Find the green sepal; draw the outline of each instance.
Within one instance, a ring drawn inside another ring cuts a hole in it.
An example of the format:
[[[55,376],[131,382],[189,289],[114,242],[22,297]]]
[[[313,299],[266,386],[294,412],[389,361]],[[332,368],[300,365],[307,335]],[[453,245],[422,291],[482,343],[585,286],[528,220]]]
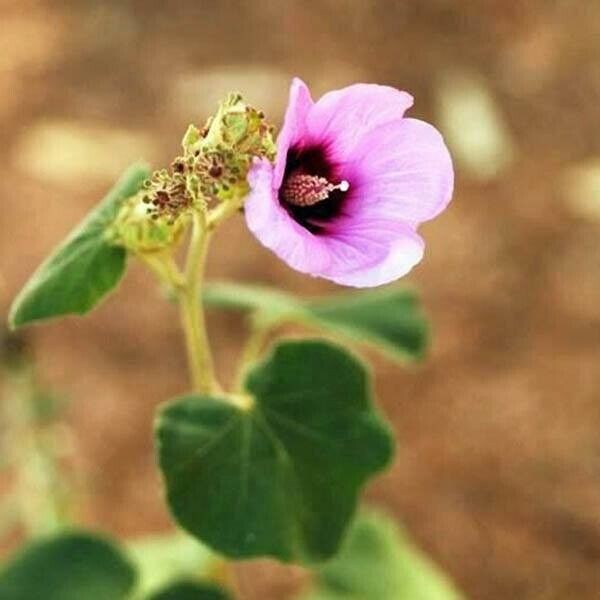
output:
[[[251,312],[258,326],[267,327],[290,322],[302,323],[356,343],[368,344],[384,352],[389,357],[396,360],[418,360],[422,358],[429,341],[427,322],[421,310],[417,293],[413,289],[389,287],[384,289],[335,294],[324,298],[302,299],[267,287],[218,282],[206,285],[203,298],[206,305],[227,309]]]
[[[270,555],[284,561],[312,563],[329,558],[337,551],[347,526],[353,517],[359,493],[366,481],[388,464],[393,453],[393,439],[387,426],[372,405],[369,376],[362,364],[345,350],[327,341],[287,341],[277,345],[269,356],[250,371],[245,382],[246,395],[234,398],[191,395],[171,402],[161,410],[156,427],[159,460],[166,486],[167,497],[172,513],[182,527],[221,554],[237,559]]]
[[[114,545],[105,538],[86,532],[72,531],[49,537],[43,538],[25,547],[0,571],[0,600],[126,600],[133,589],[136,578],[135,572],[128,560]]]
[[[415,546],[406,533],[390,519],[379,514],[369,512],[359,516],[352,526],[339,554],[329,562],[315,571],[315,589],[301,596],[300,600],[465,600],[443,572],[423,553]]]
[[[137,192],[149,174],[148,168],[140,163],[129,168],[106,196],[36,270],[14,301],[9,314],[9,325],[14,328],[38,321],[70,314],[85,314],[93,308],[118,284],[124,273],[126,262],[126,250],[111,243],[106,234],[107,227],[112,223],[123,201]]]

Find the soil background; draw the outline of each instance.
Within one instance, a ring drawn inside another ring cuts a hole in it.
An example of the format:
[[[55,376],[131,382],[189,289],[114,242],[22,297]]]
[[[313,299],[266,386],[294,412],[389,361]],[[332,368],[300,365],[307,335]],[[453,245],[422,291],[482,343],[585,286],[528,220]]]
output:
[[[202,123],[221,95],[236,88],[280,124],[291,75],[301,75],[315,94],[356,81],[381,82],[408,90],[417,98],[411,114],[443,126],[444,102],[462,106],[461,96],[448,97],[456,80],[474,82],[494,108],[492,118],[506,138],[490,172],[457,152],[457,183],[452,208],[421,230],[428,243],[426,258],[407,280],[419,288],[433,328],[432,348],[424,364],[405,370],[373,355],[379,400],[397,432],[399,447],[394,466],[371,486],[367,497],[396,517],[471,598],[479,600],[577,600],[600,598],[600,201],[578,196],[581,180],[600,159],[600,3],[590,0],[239,1],[171,0],[0,0],[0,311],[5,314],[12,298],[50,248],[86,213],[128,163],[142,156],[159,166],[172,160],[188,122]],[[186,367],[175,309],[163,301],[149,274],[134,264],[120,290],[87,319],[67,319],[28,331],[42,380],[71,399],[67,420],[72,427],[86,492],[82,520],[122,537],[169,529],[154,462],[150,428],[157,403],[186,390]],[[272,284],[303,295],[334,291],[334,286],[293,273],[253,239],[239,217],[221,230],[210,255],[209,276]],[[261,560],[238,567],[243,600],[288,598],[303,578],[299,571]],[[210,325],[222,378],[228,380],[245,331],[243,320],[231,314],[210,313]],[[452,135],[457,143],[488,126],[474,111]]]

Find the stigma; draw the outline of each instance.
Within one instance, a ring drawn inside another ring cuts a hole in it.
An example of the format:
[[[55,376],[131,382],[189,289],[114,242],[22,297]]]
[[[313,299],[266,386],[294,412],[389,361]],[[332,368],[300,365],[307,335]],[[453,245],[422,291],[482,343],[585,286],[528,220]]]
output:
[[[350,186],[348,181],[344,180],[337,184],[333,184],[324,177],[302,173],[293,173],[287,177],[282,187],[282,196],[284,201],[293,206],[305,207],[312,206],[329,198],[330,194],[335,191],[345,192],[348,191]]]

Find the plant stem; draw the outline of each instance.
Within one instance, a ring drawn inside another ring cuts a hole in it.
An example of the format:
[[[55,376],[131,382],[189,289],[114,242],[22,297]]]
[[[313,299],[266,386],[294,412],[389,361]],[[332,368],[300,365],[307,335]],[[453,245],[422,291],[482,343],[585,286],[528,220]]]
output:
[[[191,235],[183,280],[177,287],[181,311],[182,322],[186,340],[189,368],[194,391],[208,394],[222,391],[215,376],[212,355],[207,333],[202,298],[202,287],[207,253],[210,239],[213,228],[208,224],[206,214],[194,213],[193,218]],[[220,583],[234,589],[236,587],[232,569],[227,560],[223,559],[217,561],[217,578]]]
[[[6,373],[9,386],[10,393],[3,416],[6,421],[9,435],[8,447],[13,454],[12,465],[16,473],[15,497],[19,520],[25,531],[26,535],[31,537],[53,531],[66,521],[67,508],[60,494],[56,461],[55,448],[49,448],[42,438],[43,434],[35,416],[35,399],[36,389],[31,365],[25,364]]]
[[[151,271],[157,275],[158,279],[171,288],[175,289],[185,284],[183,277],[174,261],[173,257],[170,253],[156,254],[147,254],[139,253],[138,257]]]
[[[201,300],[201,289],[210,234],[206,229],[204,215],[194,212],[191,235],[183,282],[178,288],[178,294],[181,311],[182,322],[186,340],[189,368],[194,391],[201,393],[212,393],[219,391],[220,387],[215,378],[213,362],[207,334],[203,308]]]
[[[212,210],[207,219],[207,227],[209,231],[213,230],[236,213],[241,210],[246,192],[240,194],[237,199],[232,199],[228,202],[224,202]]]
[[[243,387],[243,382],[248,369],[253,363],[257,361],[267,341],[268,337],[271,332],[271,328],[258,326],[253,322],[250,333],[245,344],[240,358],[238,371],[236,378],[236,390],[241,391]]]

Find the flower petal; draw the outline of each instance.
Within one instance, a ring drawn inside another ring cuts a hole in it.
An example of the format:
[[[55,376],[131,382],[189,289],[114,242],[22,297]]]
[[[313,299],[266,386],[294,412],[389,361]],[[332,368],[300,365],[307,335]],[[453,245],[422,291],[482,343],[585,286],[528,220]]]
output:
[[[355,153],[352,164],[346,168],[358,173],[348,208],[359,219],[361,214],[401,220],[414,225],[433,218],[446,208],[452,197],[454,175],[451,157],[440,133],[428,123],[416,119],[406,118],[379,128],[364,138],[359,151]]]
[[[285,170],[288,148],[307,137],[306,125],[306,121],[308,113],[314,104],[307,85],[300,78],[294,78],[290,87],[289,98],[283,125],[277,139],[277,157],[275,165],[274,178],[275,187],[278,189],[280,187]]]
[[[402,118],[406,110],[412,106],[414,100],[410,94],[387,86],[372,84],[355,84],[342,89],[330,92],[321,97],[310,109],[307,116],[307,130],[311,138],[327,145],[333,160],[343,163],[362,142],[363,138],[373,130],[387,123],[398,121]]]
[[[338,222],[327,235],[314,235],[295,222],[278,202],[273,186],[273,166],[265,159],[256,159],[250,170],[248,178],[251,190],[245,204],[245,213],[248,226],[261,243],[275,253],[291,267],[301,272],[328,279],[341,284],[358,287],[371,287],[390,282],[405,274],[420,261],[423,253],[423,243],[420,237],[407,225],[389,220],[363,220],[347,219]]]
[[[274,252],[291,267],[303,273],[318,274],[329,266],[331,259],[322,239],[314,235],[296,222],[279,203],[274,185],[274,168],[267,159],[255,159],[248,175],[248,180],[251,190],[244,204],[246,221],[249,228],[262,244]]]
[[[379,286],[392,282],[408,273],[413,267],[421,261],[424,251],[424,243],[421,237],[407,225],[389,222],[386,228],[375,221],[361,224],[362,236],[357,236],[357,232],[348,232],[352,237],[349,242],[355,247],[363,245],[363,251],[369,248],[367,254],[378,258],[373,262],[365,261],[364,265],[346,272],[337,272],[333,265],[329,268],[328,273],[323,276],[341,285],[363,288]],[[382,237],[386,237],[388,243],[385,248],[385,252],[381,252]],[[388,235],[393,232],[393,239]]]

